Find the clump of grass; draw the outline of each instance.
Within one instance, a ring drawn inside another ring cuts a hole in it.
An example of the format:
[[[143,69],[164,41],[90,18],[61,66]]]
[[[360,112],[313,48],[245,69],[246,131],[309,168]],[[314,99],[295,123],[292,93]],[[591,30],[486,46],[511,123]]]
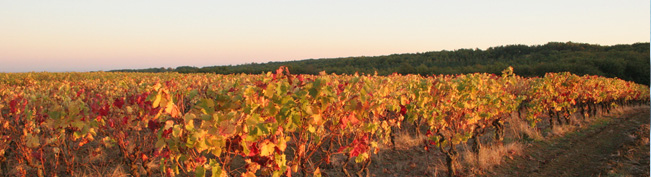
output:
[[[572,125],[568,125],[567,124],[563,125],[557,125],[551,130],[551,134],[555,136],[560,136],[564,135],[569,132],[573,132],[577,127]]]
[[[79,175],[75,175],[73,176],[86,177],[104,176],[107,177],[125,177],[130,175],[123,169],[121,165],[117,165],[112,169],[107,167],[103,168],[86,169],[81,173],[76,173]]]
[[[481,149],[478,154],[473,152],[468,149],[463,151],[462,154],[463,162],[465,167],[469,167],[481,169],[489,169],[495,166],[500,165],[505,157],[510,158],[514,156],[519,155],[523,152],[523,144],[516,142],[503,145],[499,145],[487,146]]]
[[[544,139],[541,133],[536,128],[536,127],[531,126],[526,120],[518,118],[518,117],[513,115],[510,117],[508,117],[506,121],[510,124],[507,126],[505,131],[510,132],[506,134],[508,134],[515,137],[513,138],[515,139],[528,141],[532,140],[539,141]]]
[[[396,136],[395,141],[396,149],[410,149],[418,146],[422,146],[423,140],[427,138],[423,135],[417,136],[412,136],[408,133],[400,133]]]

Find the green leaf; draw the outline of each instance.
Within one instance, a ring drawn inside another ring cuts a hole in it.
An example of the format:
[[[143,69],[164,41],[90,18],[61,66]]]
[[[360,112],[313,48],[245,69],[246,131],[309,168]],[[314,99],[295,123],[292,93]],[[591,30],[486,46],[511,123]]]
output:
[[[205,175],[205,171],[206,169],[201,165],[200,165],[196,167],[195,170],[195,176],[198,177],[204,177]]]
[[[85,126],[85,123],[84,122],[79,120],[80,121],[75,121],[71,122],[71,125],[76,128],[81,129]]]
[[[259,130],[262,136],[263,135],[268,134],[269,132],[268,128],[265,125],[265,123],[260,123],[256,125],[256,126]]]
[[[114,143],[115,145],[115,139],[114,141],[111,137],[110,139],[107,135],[107,137],[104,137],[102,140],[102,142],[104,146],[109,148],[113,147]]]
[[[77,140],[79,138],[83,137],[83,136],[80,132],[76,131],[74,132],[73,133],[73,140]]]
[[[180,137],[182,132],[182,129],[180,125],[174,125],[173,128],[172,135],[175,137]]]
[[[366,161],[367,158],[368,160],[369,154],[365,152],[365,153],[360,154],[355,158],[355,162],[358,163],[362,163],[362,162]]]
[[[164,139],[158,139],[158,140],[155,145],[156,148],[159,149],[163,148],[166,144],[166,143]]]
[[[35,136],[31,134],[27,134],[26,137],[26,143],[27,147],[32,148],[34,148],[40,146],[40,140]]]
[[[184,164],[185,162],[186,160],[187,162],[188,158],[186,155],[180,155],[177,160],[178,163],[180,164]]]
[[[210,165],[212,173],[212,177],[225,176],[223,173],[222,169],[218,162],[212,159],[211,158]]]
[[[188,121],[193,120],[197,118],[195,114],[189,113],[187,115],[186,113],[184,117],[183,117],[185,121]]]
[[[190,91],[189,96],[190,98],[194,98],[197,94],[198,96],[198,90],[194,89]]]

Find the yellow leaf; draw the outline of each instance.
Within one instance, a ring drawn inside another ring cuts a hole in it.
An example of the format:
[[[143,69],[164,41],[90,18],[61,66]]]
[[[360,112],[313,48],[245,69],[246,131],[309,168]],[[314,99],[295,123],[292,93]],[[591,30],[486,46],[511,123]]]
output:
[[[318,168],[314,171],[313,176],[316,177],[321,177],[322,176],[320,170],[320,168],[316,167]]]
[[[249,173],[251,174],[243,175],[244,176],[252,175],[255,176],[255,172],[256,172],[261,168],[260,164],[253,162],[249,159],[246,159],[245,161],[248,166],[247,169],[247,173]]]
[[[319,114],[314,114],[312,115],[312,119],[311,123],[315,125],[321,125],[323,121],[322,118],[323,117]]]
[[[165,112],[169,114],[173,117],[178,117],[180,113],[180,112],[177,107],[173,102],[168,102],[165,109]]]
[[[185,129],[189,131],[193,131],[194,129],[194,120],[191,120],[187,121],[185,125]]]
[[[166,130],[173,127],[174,125],[174,121],[170,120],[169,120],[165,122],[165,125],[164,130]]]
[[[255,173],[248,171],[250,172],[247,172],[241,175],[241,177],[256,177]]]
[[[298,165],[296,164],[292,165],[291,168],[292,172],[297,172],[298,170]]]
[[[126,106],[127,113],[132,114],[133,112],[133,108],[130,106]]]
[[[263,156],[271,156],[275,150],[275,144],[268,142],[270,141],[264,141],[262,145],[260,151],[260,155]]]
[[[159,106],[161,99],[161,94],[157,94],[152,106],[153,108],[157,108]]]
[[[159,83],[158,83],[154,85],[154,89],[157,90],[159,90],[161,88],[161,84]]]
[[[369,158],[369,154],[367,153],[363,153],[359,155],[355,158],[355,162],[357,163],[361,163],[365,161]]]
[[[284,152],[287,146],[287,141],[289,141],[290,137],[285,137],[287,138],[279,138],[279,140],[277,146],[279,149],[279,150]]]

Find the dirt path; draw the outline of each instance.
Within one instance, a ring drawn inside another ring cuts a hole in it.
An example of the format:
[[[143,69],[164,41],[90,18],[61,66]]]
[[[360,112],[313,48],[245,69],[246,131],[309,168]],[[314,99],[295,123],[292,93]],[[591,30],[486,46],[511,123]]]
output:
[[[568,133],[564,136],[533,143],[526,148],[521,156],[508,159],[506,163],[485,174],[489,176],[649,176],[649,107],[637,107],[619,114],[615,114],[594,121],[592,125],[574,132]]]

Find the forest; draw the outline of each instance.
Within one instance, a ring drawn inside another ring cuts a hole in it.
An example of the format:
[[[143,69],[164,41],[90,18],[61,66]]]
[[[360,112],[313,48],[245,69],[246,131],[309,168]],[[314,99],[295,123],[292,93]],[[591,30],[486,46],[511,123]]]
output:
[[[230,74],[236,73],[259,74],[265,72],[273,71],[281,66],[287,66],[292,73],[301,74],[317,74],[323,70],[327,73],[346,74],[363,73],[368,74],[389,75],[393,73],[426,75],[480,73],[491,73],[498,74],[507,67],[512,66],[518,75],[528,77],[544,76],[547,72],[569,72],[579,75],[596,75],[608,77],[615,77],[642,84],[649,85],[650,77],[650,48],[649,43],[640,43],[605,46],[593,44],[570,42],[550,42],[543,45],[508,45],[492,47],[485,50],[477,49],[459,49],[452,51],[443,50],[418,53],[395,54],[380,56],[364,56],[333,58],[311,59],[292,61],[257,63],[252,63],[237,65],[196,67],[192,66],[182,66],[175,68],[156,68],[111,70],[111,72],[162,72]]]

